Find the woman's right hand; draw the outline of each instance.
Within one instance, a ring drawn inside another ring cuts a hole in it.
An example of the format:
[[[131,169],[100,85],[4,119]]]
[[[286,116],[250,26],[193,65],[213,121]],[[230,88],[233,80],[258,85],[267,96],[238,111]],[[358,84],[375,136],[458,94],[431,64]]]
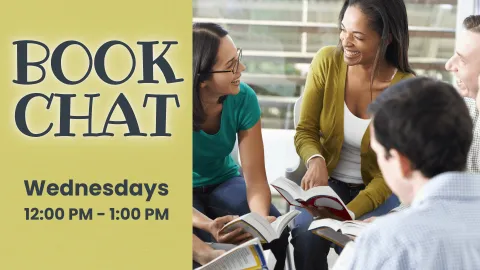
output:
[[[307,190],[314,187],[319,186],[328,186],[328,172],[324,158],[319,157],[315,157],[310,159],[308,164],[308,168],[301,182],[302,189]]]

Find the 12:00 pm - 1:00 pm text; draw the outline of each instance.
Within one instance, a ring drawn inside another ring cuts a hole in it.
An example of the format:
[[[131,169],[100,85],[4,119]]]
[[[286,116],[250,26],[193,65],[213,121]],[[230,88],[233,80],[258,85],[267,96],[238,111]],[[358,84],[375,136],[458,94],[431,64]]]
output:
[[[167,208],[162,209],[158,208],[109,208],[108,211],[94,211],[93,208],[39,208],[24,208],[26,220],[89,220],[109,218],[111,220],[155,220],[159,221],[164,220],[168,220],[169,209]]]

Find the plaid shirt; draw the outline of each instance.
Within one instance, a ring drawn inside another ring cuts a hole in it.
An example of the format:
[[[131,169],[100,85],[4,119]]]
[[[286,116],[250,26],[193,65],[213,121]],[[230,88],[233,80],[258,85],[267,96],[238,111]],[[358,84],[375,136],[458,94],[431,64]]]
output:
[[[467,164],[467,170],[471,172],[480,173],[480,114],[476,107],[475,99],[468,98],[464,98],[468,108],[473,121],[474,126],[473,131],[473,140],[468,157]]]
[[[431,179],[416,196],[411,206],[407,209],[378,218],[364,230],[356,240],[347,245],[338,259],[334,269],[354,269],[365,270],[374,269],[397,270],[401,269],[470,270],[480,270],[480,174],[450,172],[442,174]]]

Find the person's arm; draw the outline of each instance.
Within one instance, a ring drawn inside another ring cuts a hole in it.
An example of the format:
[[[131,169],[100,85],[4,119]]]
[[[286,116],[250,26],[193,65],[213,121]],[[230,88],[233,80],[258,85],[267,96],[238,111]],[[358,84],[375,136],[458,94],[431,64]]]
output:
[[[294,139],[296,150],[306,166],[308,170],[302,180],[301,187],[306,190],[315,186],[328,185],[328,173],[326,164],[323,155],[320,140],[320,115],[322,111],[325,87],[325,78],[329,64],[327,60],[333,52],[332,48],[324,48],[318,52],[312,61],[308,74],[302,99],[301,111]]]
[[[264,152],[262,135],[261,130],[261,121],[259,120],[253,127],[247,130],[243,130],[239,131],[238,136],[240,157],[245,180],[246,181],[247,197],[249,207],[251,211],[259,214],[265,217],[269,216],[269,211],[271,203],[271,193],[269,188],[265,169]]]
[[[242,82],[241,87],[241,92],[238,96],[239,98],[236,105],[238,110],[237,119],[238,149],[239,147],[240,160],[246,184],[247,201],[251,211],[265,217],[271,222],[273,217],[268,217],[271,204],[271,194],[266,175],[264,156],[264,149],[261,128],[261,111],[257,96],[254,90],[246,84]]]
[[[296,130],[294,141],[297,152],[307,166],[309,160],[314,156],[323,156],[321,152],[320,137],[320,131],[319,120],[323,105],[323,101],[325,81],[322,74],[317,74],[318,70],[322,68],[322,60],[325,56],[325,52],[320,51],[314,58],[311,63],[307,77],[301,105],[299,121]]]
[[[226,252],[222,250],[216,250],[204,242],[195,235],[193,234],[192,242],[193,252],[193,260],[198,263],[202,265],[206,264],[215,259],[224,253]]]
[[[367,213],[371,212],[385,202],[392,193],[391,189],[387,185],[384,180],[382,176],[377,176],[367,185],[365,189],[359,192],[359,193],[351,202],[346,205],[348,209],[354,213],[356,218],[358,218]]]
[[[192,224],[193,222],[193,227],[209,232],[209,227],[213,220],[209,218],[205,215],[199,211],[197,209],[193,208],[193,219]]]

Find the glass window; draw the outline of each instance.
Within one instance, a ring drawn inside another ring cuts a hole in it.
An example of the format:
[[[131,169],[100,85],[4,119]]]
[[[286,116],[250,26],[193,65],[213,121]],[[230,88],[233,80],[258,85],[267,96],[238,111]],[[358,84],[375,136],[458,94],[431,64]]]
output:
[[[219,23],[227,28],[238,47],[243,49],[243,61],[247,68],[241,77],[256,91],[262,106],[264,128],[293,129],[293,106],[295,101],[302,92],[306,72],[315,52],[324,46],[338,44],[338,29],[337,24],[338,16],[343,0],[193,0],[193,13],[194,21],[209,21]],[[444,70],[445,63],[454,51],[457,4],[456,0],[406,0],[410,31],[409,57],[413,67],[418,74],[434,77],[448,82],[452,81],[451,75]]]

